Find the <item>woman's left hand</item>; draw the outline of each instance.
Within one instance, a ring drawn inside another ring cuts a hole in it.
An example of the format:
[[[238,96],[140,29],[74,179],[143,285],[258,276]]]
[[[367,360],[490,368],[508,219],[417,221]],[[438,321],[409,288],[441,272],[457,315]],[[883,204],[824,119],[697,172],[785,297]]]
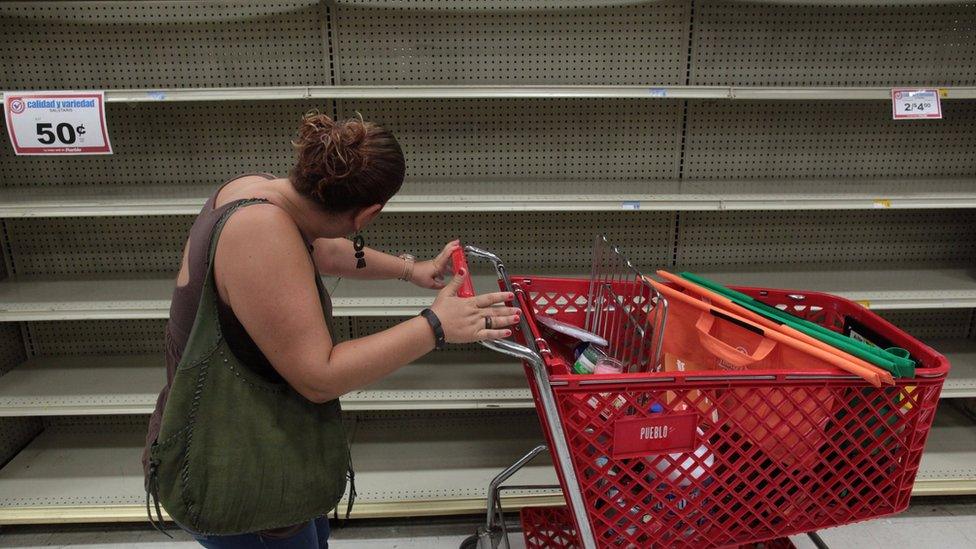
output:
[[[445,277],[450,272],[451,264],[451,256],[454,250],[460,246],[460,241],[456,240],[448,243],[437,257],[431,260],[421,262],[417,262],[413,270],[411,282],[419,287],[431,289],[442,289],[445,285]]]

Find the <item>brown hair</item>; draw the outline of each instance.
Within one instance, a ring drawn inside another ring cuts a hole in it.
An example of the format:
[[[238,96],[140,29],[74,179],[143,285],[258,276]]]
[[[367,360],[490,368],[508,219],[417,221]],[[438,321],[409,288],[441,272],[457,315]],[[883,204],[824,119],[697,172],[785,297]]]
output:
[[[401,187],[405,174],[405,161],[399,143],[389,131],[360,117],[337,122],[326,115],[312,112],[303,116],[294,145],[297,150],[297,161],[290,174],[291,183],[298,192],[320,204],[325,209],[332,212],[344,212],[387,202]]]

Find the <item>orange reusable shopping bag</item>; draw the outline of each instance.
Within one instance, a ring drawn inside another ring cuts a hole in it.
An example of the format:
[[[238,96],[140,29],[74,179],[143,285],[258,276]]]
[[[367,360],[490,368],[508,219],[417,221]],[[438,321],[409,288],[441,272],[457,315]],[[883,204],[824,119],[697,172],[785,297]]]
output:
[[[709,313],[676,298],[676,290],[662,286],[659,290],[669,299],[669,310],[663,343],[665,368],[688,371],[795,370],[806,372],[837,371],[834,366],[814,356],[769,338],[761,327],[712,306]],[[703,394],[689,395],[708,420],[728,426],[760,448],[781,467],[788,468],[817,459],[817,451],[825,441],[824,427],[832,416],[833,403],[831,393],[825,389],[817,391],[812,399],[808,389],[782,387],[766,389],[732,389],[713,392],[714,403]]]

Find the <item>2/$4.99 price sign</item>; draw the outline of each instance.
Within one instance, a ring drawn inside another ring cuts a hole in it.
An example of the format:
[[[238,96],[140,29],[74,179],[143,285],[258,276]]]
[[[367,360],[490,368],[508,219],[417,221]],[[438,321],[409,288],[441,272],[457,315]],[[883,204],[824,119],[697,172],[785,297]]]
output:
[[[16,155],[65,155],[112,154],[105,118],[104,92],[100,91],[58,92],[4,92],[4,113],[9,136]]]

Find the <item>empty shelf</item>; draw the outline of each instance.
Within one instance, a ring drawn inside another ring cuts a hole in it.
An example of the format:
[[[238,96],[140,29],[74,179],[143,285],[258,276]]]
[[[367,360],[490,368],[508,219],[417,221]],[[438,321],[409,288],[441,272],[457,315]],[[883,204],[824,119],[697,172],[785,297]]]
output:
[[[776,210],[821,209],[847,210],[851,209],[976,208],[976,181],[969,179],[851,180],[686,181],[467,181],[451,184],[428,182],[407,182],[386,208],[387,212],[528,211],[611,211],[625,210],[666,211]],[[0,217],[71,217],[145,215],[196,215],[214,188],[205,186],[157,183],[148,185],[89,185],[0,189]]]
[[[758,270],[729,272],[705,271],[700,273],[726,286],[747,286],[792,289],[825,292],[838,295],[858,302],[872,309],[927,309],[976,307],[976,271],[964,269],[895,269],[827,270],[767,271]]]
[[[148,319],[168,317],[170,300],[176,278],[99,279],[89,278],[80,278],[71,280],[53,280],[7,281],[0,283],[0,321],[30,321],[96,319]]]
[[[534,415],[506,412],[487,421],[477,414],[361,419],[351,426],[359,496],[352,516],[369,517],[482,512],[489,479],[542,439]],[[49,427],[0,471],[0,524],[75,522],[145,521],[145,499],[140,459],[145,428],[132,425],[73,425]],[[971,436],[972,422],[960,413],[943,405],[929,438],[914,490],[914,495],[976,494],[976,438]],[[528,505],[548,505],[561,501],[561,496],[550,490],[530,490],[507,493],[504,504],[508,510]],[[550,463],[532,464],[512,479],[512,484],[555,484],[556,478]]]
[[[976,439],[973,435],[974,425],[973,420],[953,407],[950,401],[942,401],[927,442],[916,479],[913,495],[951,495],[976,494]]]
[[[976,277],[967,269],[871,269],[867,270],[701,272],[724,285],[735,285],[798,289],[832,293],[860,302],[874,309],[923,309],[976,307]],[[49,280],[17,279],[0,282],[0,321],[31,321],[54,320],[163,318],[168,316],[169,300],[174,282],[168,278],[114,279]],[[332,294],[335,316],[407,316],[416,314],[433,301],[436,293],[397,281],[360,281],[344,280]],[[474,275],[475,287],[483,292],[497,287],[495,275]]]
[[[46,356],[27,360],[0,378],[0,416],[40,416],[146,414],[152,412],[159,390],[164,382],[164,368],[162,355],[93,356]],[[372,386],[341,397],[346,411],[383,410],[534,408],[521,366],[513,359],[494,353],[478,350],[433,353]],[[976,397],[976,341],[968,339],[933,340],[933,348],[949,357],[952,367],[942,393],[942,398]]]
[[[976,340],[970,339],[947,339],[928,342],[932,348],[946,356],[950,363],[951,369],[942,391],[941,398],[963,398],[976,397]]]
[[[487,422],[479,415],[437,415],[426,417],[400,417],[363,420],[349,424],[353,439],[352,452],[357,474],[357,499],[352,516],[365,517],[468,513],[484,511],[487,488],[492,477],[542,440],[533,414],[506,414]],[[72,522],[146,521],[141,459],[145,428],[132,425],[73,425],[69,427],[49,427],[0,471],[0,524]],[[557,490],[521,490],[506,493],[505,508],[558,503],[563,501]],[[543,457],[513,477],[511,484],[532,485],[556,485],[554,469]]]
[[[0,378],[0,416],[37,416],[127,414],[146,414],[153,411],[159,391],[165,382],[164,361],[161,355],[102,356],[49,356],[30,359]],[[349,411],[362,410],[529,408],[534,406],[521,366],[513,359],[485,351],[448,351],[429,355],[417,363],[408,366],[370,387],[348,394],[342,398],[343,408]]]
[[[788,87],[664,86],[649,84],[644,86],[598,85],[475,85],[431,86],[414,85],[390,86],[291,86],[269,87],[138,89],[105,90],[106,102],[241,101],[262,100],[315,99],[410,99],[485,98],[646,98],[786,100],[891,100],[891,87]],[[943,100],[976,98],[976,88],[961,86],[939,88],[943,91]]]
[[[0,282],[0,321],[32,321],[98,319],[140,319],[167,318],[174,280],[169,278],[157,278],[97,279],[89,277],[70,280],[46,280],[24,279]],[[376,281],[365,284],[357,281],[342,281],[333,294],[333,313],[338,316],[406,316],[416,314],[433,301],[436,293],[397,281]],[[488,276],[476,281],[479,287],[497,287],[494,276]],[[331,288],[335,283],[327,281],[327,287]]]

